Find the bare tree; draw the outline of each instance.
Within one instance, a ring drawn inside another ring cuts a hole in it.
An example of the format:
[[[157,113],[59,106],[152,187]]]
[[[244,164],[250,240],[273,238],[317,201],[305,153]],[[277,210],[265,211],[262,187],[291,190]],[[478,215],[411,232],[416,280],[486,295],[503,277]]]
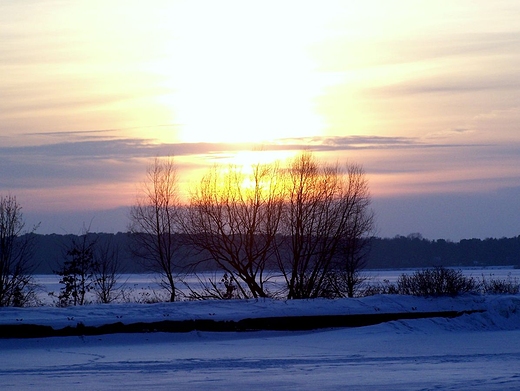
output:
[[[176,297],[176,257],[180,254],[181,244],[177,230],[178,224],[178,214],[181,206],[178,195],[178,181],[173,158],[169,157],[164,159],[156,158],[147,171],[147,176],[142,193],[138,196],[136,204],[130,210],[130,221],[129,229],[134,240],[133,252],[140,258],[147,269],[161,274],[161,286],[167,290],[170,296],[169,300],[174,301]]]
[[[119,247],[113,243],[111,237],[107,238],[105,236],[104,240],[100,238],[96,244],[94,251],[93,268],[93,290],[99,302],[104,303],[109,303],[115,300],[119,297],[121,285],[117,283],[121,276],[121,264],[119,256]]]
[[[34,227],[32,231],[24,231],[25,224],[21,210],[22,208],[14,196],[9,195],[5,196],[0,196],[0,307],[5,306],[25,306],[34,294],[34,284],[31,274],[34,269],[32,262],[33,250],[33,234],[37,227]]]
[[[267,297],[269,293],[265,286],[270,276],[266,272],[273,253],[283,204],[282,189],[277,165],[258,165],[251,166],[251,173],[244,173],[244,169],[235,166],[223,167],[216,166],[205,175],[197,189],[192,193],[189,207],[184,220],[184,231],[191,244],[215,263],[225,272],[228,285],[237,289],[234,293],[240,297]],[[211,288],[215,288],[214,284],[210,284]]]
[[[282,257],[279,264],[287,285],[287,298],[292,299],[317,297],[321,295],[321,290],[332,259],[331,248],[334,244],[329,241],[334,239],[330,232],[334,227],[335,217],[331,212],[335,183],[337,176],[328,174],[320,165],[311,153],[305,152],[294,159],[287,171],[287,197],[283,223],[284,235],[287,245],[282,247]],[[284,259],[283,255],[287,255],[290,259]]]
[[[370,248],[371,235],[374,229],[374,212],[370,209],[371,201],[368,183],[362,166],[350,163],[346,168],[343,198],[347,209],[347,219],[346,228],[341,239],[329,281],[330,285],[328,289],[331,295],[337,297],[354,297],[359,287],[366,281],[366,277],[362,273],[367,261]]]
[[[339,165],[327,165],[320,162],[309,152],[304,152],[293,160],[287,172],[287,198],[283,221],[283,234],[284,242],[279,249],[279,265],[287,285],[287,297],[291,299],[330,296],[330,277],[339,271],[338,255],[347,248],[352,255],[345,258],[352,260],[359,254],[358,248],[360,235],[366,231],[355,225],[365,220],[367,212],[367,199],[360,196],[367,188],[363,171],[357,166],[348,166],[346,174]],[[370,216],[367,222],[372,221]]]

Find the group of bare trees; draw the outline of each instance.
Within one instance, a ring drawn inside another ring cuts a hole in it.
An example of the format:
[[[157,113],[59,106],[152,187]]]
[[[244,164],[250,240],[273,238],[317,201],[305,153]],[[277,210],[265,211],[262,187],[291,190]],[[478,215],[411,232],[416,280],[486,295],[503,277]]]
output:
[[[58,305],[64,307],[71,305],[84,305],[90,301],[89,296],[93,296],[98,303],[109,303],[117,299],[121,293],[118,289],[121,285],[118,281],[122,271],[119,256],[119,248],[109,240],[102,240],[95,234],[90,232],[88,228],[84,228],[82,233],[78,236],[71,236],[70,242],[63,250],[63,259],[55,273],[60,277],[59,281],[62,285],[58,297]]]
[[[133,252],[149,270],[160,273],[162,286],[168,292],[170,302],[177,299],[180,267],[192,272],[203,264],[216,266],[224,276],[220,279],[199,277],[201,290],[192,289],[193,298],[245,298],[284,297],[290,299],[353,296],[363,277],[360,272],[364,265],[373,223],[368,183],[362,168],[356,164],[326,164],[307,151],[287,163],[257,164],[250,167],[234,166],[214,166],[192,190],[187,201],[182,202],[179,196],[177,172],[172,158],[156,158],[149,168],[142,192],[131,209],[129,230],[133,240]],[[119,271],[118,251],[109,243],[102,244],[86,228],[81,236],[75,237],[65,250],[62,264],[56,272],[63,286],[58,297],[60,305],[80,305],[85,303],[87,293],[93,290],[101,303],[113,301]],[[34,292],[32,288],[32,231],[26,231],[21,209],[14,196],[0,196],[0,306],[25,305]],[[274,277],[283,282],[282,286],[269,283]]]
[[[308,152],[303,152],[283,167],[280,163],[254,165],[250,167],[230,166],[212,168],[191,192],[187,203],[182,203],[178,197],[176,172],[172,158],[155,160],[149,169],[143,195],[132,209],[130,230],[135,238],[137,252],[150,267],[161,272],[173,302],[177,288],[175,271],[179,265],[179,253],[185,253],[187,248],[193,249],[199,262],[210,261],[224,273],[225,290],[220,290],[216,281],[210,281],[205,285],[209,297],[285,297],[290,299],[353,296],[362,278],[359,273],[364,264],[369,238],[374,225],[368,183],[362,168],[358,164],[332,165],[321,162]],[[268,281],[275,276],[280,277],[286,282],[281,291],[270,291]]]
[[[63,259],[55,273],[61,277],[59,282],[63,285],[57,298],[59,306],[80,305],[87,303],[87,293],[92,292],[97,302],[108,303],[118,298],[118,278],[121,271],[117,246],[108,241],[99,241],[96,235],[85,229],[81,236],[72,236],[69,245],[63,249]],[[23,217],[22,208],[14,195],[0,195],[0,307],[9,306],[20,306],[35,305],[39,303],[36,292],[37,286],[34,282],[33,273],[37,266],[34,262],[35,234],[36,226],[29,230],[25,229],[25,221]]]

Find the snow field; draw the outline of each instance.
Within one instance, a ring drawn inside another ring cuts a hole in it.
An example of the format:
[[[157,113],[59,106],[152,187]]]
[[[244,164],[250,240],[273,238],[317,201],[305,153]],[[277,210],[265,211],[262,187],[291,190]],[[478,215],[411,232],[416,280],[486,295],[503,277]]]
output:
[[[466,296],[459,298],[424,299],[400,296],[376,296],[365,299],[280,301],[265,300],[253,301],[164,303],[153,305],[96,305],[79,308],[1,309],[0,323],[40,321],[55,326],[66,324],[68,315],[91,324],[103,323],[123,314],[124,321],[150,320],[163,317],[167,311],[172,318],[201,317],[220,319],[238,319],[248,316],[311,315],[342,312],[359,313],[408,311],[480,309],[485,311],[450,319],[438,318],[396,321],[362,328],[327,329],[299,332],[282,332],[264,331],[232,333],[195,332],[174,334],[160,333],[103,335],[92,337],[72,337],[33,339],[0,339],[0,382],[2,390],[69,390],[73,389],[110,390],[318,390],[520,390],[520,295],[510,296]]]

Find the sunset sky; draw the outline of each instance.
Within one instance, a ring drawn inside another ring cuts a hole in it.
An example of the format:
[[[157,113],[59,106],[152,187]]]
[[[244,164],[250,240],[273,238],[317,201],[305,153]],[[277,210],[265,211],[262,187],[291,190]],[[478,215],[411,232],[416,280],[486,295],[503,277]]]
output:
[[[520,236],[520,1],[433,1],[326,1],[193,1],[0,0],[0,194],[16,195],[29,225],[41,222],[38,233],[79,233],[84,222],[95,231],[126,231],[128,206],[133,203],[148,164],[156,156],[174,155],[185,190],[213,163],[284,159],[301,149],[312,149],[318,157],[331,161],[353,161],[362,164],[369,179],[379,236],[390,237],[418,232],[430,240]]]

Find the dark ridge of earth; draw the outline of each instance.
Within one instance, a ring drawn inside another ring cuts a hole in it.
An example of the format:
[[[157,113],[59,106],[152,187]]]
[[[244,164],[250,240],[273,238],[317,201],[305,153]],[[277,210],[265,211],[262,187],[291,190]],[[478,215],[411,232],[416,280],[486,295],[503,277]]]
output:
[[[127,324],[120,322],[98,326],[86,326],[82,323],[58,329],[48,326],[32,324],[0,325],[0,338],[34,338],[72,336],[89,336],[118,333],[183,332],[199,331],[222,332],[257,331],[263,330],[282,331],[297,331],[327,328],[352,327],[359,327],[373,325],[396,320],[431,318],[439,317],[448,318],[453,318],[477,312],[485,312],[482,310],[466,311],[417,312],[411,313],[390,313],[343,315],[297,316],[276,317],[248,318],[236,321],[220,321],[200,319],[194,320],[143,322],[139,322]]]

